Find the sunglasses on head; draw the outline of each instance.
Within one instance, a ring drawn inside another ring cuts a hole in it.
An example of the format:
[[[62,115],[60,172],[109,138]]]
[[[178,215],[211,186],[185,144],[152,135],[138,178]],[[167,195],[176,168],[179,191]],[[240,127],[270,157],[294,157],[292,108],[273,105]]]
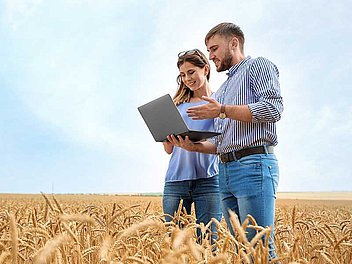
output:
[[[183,51],[179,53],[178,52],[178,56],[179,58],[187,55],[192,55],[196,54],[201,57],[202,57],[198,50],[197,49],[193,49],[191,50]]]
[[[209,64],[208,63],[203,57],[200,52],[196,49],[191,49],[193,50],[183,51],[179,53],[178,52],[178,57],[179,59],[185,56],[190,55],[198,55],[205,64]]]

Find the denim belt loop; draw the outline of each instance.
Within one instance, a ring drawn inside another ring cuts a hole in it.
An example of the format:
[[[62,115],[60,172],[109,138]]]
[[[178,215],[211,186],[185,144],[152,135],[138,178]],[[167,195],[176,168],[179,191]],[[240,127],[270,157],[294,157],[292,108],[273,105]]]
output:
[[[266,157],[268,154],[268,150],[267,145],[263,145],[265,151]]]
[[[237,158],[235,154],[233,153],[235,152],[232,152],[228,153],[230,157],[228,157],[228,160],[237,161]]]

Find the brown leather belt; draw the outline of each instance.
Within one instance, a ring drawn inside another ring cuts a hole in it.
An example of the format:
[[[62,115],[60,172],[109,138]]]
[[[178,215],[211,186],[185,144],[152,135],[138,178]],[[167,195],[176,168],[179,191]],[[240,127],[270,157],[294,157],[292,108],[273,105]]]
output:
[[[274,149],[273,146],[259,146],[255,147],[252,147],[226,153],[222,154],[219,155],[219,160],[220,158],[221,163],[225,163],[235,161],[247,156],[255,154],[272,154],[274,153]]]

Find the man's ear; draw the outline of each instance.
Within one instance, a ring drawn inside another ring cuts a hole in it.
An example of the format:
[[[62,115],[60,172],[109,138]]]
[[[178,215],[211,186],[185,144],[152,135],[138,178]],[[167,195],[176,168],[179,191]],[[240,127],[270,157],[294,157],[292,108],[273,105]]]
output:
[[[237,37],[233,37],[230,41],[230,44],[231,48],[235,48],[239,46],[239,41]]]

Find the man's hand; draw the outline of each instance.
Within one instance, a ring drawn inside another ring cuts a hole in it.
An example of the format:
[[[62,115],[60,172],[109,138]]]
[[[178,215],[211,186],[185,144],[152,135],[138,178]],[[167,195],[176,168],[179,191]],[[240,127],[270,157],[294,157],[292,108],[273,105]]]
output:
[[[201,98],[209,103],[198,106],[191,107],[187,109],[187,113],[189,117],[195,120],[208,119],[218,117],[220,112],[221,104],[219,103],[214,99],[209,97],[204,96]]]

